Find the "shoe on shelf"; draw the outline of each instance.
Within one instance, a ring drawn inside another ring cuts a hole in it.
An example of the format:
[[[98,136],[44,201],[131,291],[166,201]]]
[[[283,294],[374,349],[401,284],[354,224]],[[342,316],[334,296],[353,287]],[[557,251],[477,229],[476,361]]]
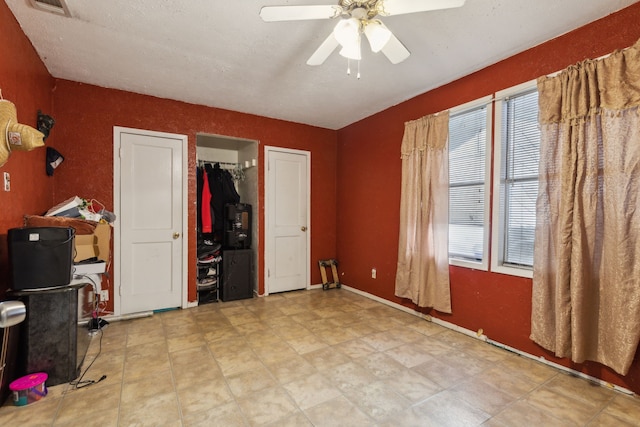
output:
[[[198,265],[200,266],[207,265],[211,265],[220,262],[222,259],[222,257],[218,255],[217,256],[213,254],[209,254],[209,255],[202,256],[198,258]]]
[[[198,245],[197,250],[198,257],[214,254],[221,249],[221,244],[210,240],[205,240],[200,244]]]
[[[197,279],[201,279],[212,276],[216,276],[217,272],[215,268],[214,268],[209,265],[203,266],[205,267],[199,266],[198,269]]]
[[[217,279],[214,277],[210,277],[212,278],[207,278],[201,279],[197,281],[197,289],[200,290],[206,290],[215,288],[215,287],[217,283]]]

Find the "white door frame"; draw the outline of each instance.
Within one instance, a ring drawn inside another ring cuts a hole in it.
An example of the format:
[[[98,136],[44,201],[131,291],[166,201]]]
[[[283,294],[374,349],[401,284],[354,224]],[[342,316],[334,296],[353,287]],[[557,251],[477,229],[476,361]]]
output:
[[[182,237],[182,309],[198,305],[196,301],[189,304],[188,297],[188,210],[188,139],[187,135],[168,133],[139,129],[114,126],[113,149],[113,193],[114,211],[116,218],[113,224],[114,230],[114,255],[113,259],[114,277],[112,282],[114,291],[113,299],[114,309],[113,315],[117,317],[121,315],[121,298],[120,294],[121,276],[120,254],[121,252],[120,225],[121,201],[120,189],[121,183],[121,146],[120,141],[122,133],[131,133],[148,136],[181,140],[182,152],[182,228],[181,233]]]
[[[311,211],[311,152],[309,151],[270,146],[264,146],[264,197],[265,233],[264,256],[265,263],[264,266],[264,283],[265,285],[264,296],[269,295],[268,282],[269,267],[271,260],[267,249],[271,238],[269,225],[271,219],[269,214],[270,210],[270,204],[273,203],[268,192],[270,176],[269,165],[269,154],[272,152],[280,152],[301,155],[305,156],[307,169],[307,202],[306,200],[307,216],[306,220],[307,226],[306,240],[307,252],[306,263],[307,279],[307,290],[311,289],[311,264],[310,260],[311,252],[311,234],[312,230],[310,217]]]

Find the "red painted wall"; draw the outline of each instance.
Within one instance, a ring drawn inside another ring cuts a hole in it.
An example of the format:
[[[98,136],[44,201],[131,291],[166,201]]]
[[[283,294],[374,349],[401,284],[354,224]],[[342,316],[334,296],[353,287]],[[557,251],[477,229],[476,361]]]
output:
[[[65,163],[55,171],[55,200],[61,201],[74,195],[86,198],[94,198],[105,204],[108,210],[113,210],[113,126],[119,126],[182,134],[187,134],[189,142],[189,216],[188,220],[189,238],[189,257],[193,262],[189,267],[189,300],[196,300],[195,262],[196,258],[196,220],[195,145],[197,133],[217,134],[259,141],[259,223],[260,233],[257,263],[260,293],[264,292],[263,260],[264,246],[264,200],[263,161],[265,145],[311,151],[311,261],[336,256],[336,209],[336,189],[337,132],[330,130],[278,120],[110,89],[58,79],[54,97],[59,145],[58,149],[65,157]],[[311,279],[314,284],[321,283],[319,269],[312,269]]]
[[[587,58],[594,58],[631,45],[640,38],[640,2],[628,8],[470,75],[426,93],[340,130],[338,136],[338,204],[341,214],[337,219],[338,253],[343,283],[396,303],[415,308],[410,301],[402,300],[394,296],[394,284],[397,259],[401,170],[400,151],[404,122],[447,109],[559,70]],[[450,266],[453,315],[430,313],[447,321],[474,331],[482,328],[489,338],[535,355],[539,355],[640,393],[640,361],[638,356],[629,374],[625,378],[596,363],[577,365],[555,358],[529,340],[531,307],[531,280],[510,276]],[[377,268],[377,279],[371,279],[371,268]]]
[[[14,153],[0,171],[9,171],[12,179],[12,192],[0,192],[0,300],[7,286],[6,230],[22,225],[22,215],[42,213],[54,203],[74,195],[96,198],[113,209],[112,167],[112,129],[114,125],[186,134],[189,138],[189,158],[192,165],[195,158],[195,133],[202,132],[259,140],[261,144],[259,164],[263,162],[262,144],[308,150],[312,151],[312,261],[337,255],[344,283],[394,302],[411,306],[393,295],[397,250],[400,172],[399,150],[405,121],[446,109],[559,69],[586,58],[593,58],[630,45],[640,37],[640,3],[620,12],[387,110],[337,132],[265,118],[54,79],[49,74],[4,2],[0,2],[0,86],[3,96],[16,104],[20,122],[34,127],[38,108],[52,115],[57,122],[47,143],[62,152],[66,159],[53,178],[46,177],[44,166],[44,149]],[[450,316],[435,315],[471,330],[482,328],[489,337],[522,350],[557,361],[529,340],[531,280],[451,266],[452,293],[454,314]],[[559,363],[640,392],[640,361],[636,361],[627,377],[620,377],[598,364],[572,365],[564,360]],[[195,187],[193,173],[190,179],[189,214],[190,243],[195,241]],[[189,269],[190,299],[195,299],[195,270]],[[312,283],[320,283],[319,271],[312,269]],[[260,181],[260,206],[264,205],[263,182]],[[378,269],[378,279],[370,279],[371,267]],[[195,258],[195,243],[190,245],[190,257]],[[263,235],[261,230],[259,254],[263,253]],[[260,215],[260,230],[264,229],[263,215]],[[259,272],[264,268],[259,256]],[[260,291],[264,285],[260,274]]]
[[[17,110],[17,117],[20,123],[36,127],[38,108],[48,114],[52,114],[53,98],[51,90],[54,82],[30,42],[26,37],[5,2],[0,2],[0,88],[3,98],[14,103]],[[8,229],[22,226],[24,214],[42,213],[51,206],[52,198],[53,180],[45,175],[45,148],[39,148],[29,152],[14,151],[5,165],[0,168],[0,179],[3,171],[11,174],[11,192],[6,192],[0,187],[0,301],[8,287],[8,263],[6,237]],[[55,126],[46,144],[55,147],[57,139]]]
[[[3,98],[15,103],[19,122],[36,128],[38,108],[51,115],[53,97],[51,91],[54,82],[30,42],[26,37],[4,1],[0,1],[0,88]],[[9,172],[11,179],[11,192],[6,192],[0,187],[0,301],[5,300],[9,282],[7,239],[7,229],[23,226],[23,214],[41,213],[50,207],[52,200],[53,180],[45,175],[45,148],[38,148],[29,152],[14,152],[0,169],[0,178],[3,172]],[[0,401],[4,402],[9,393],[9,383],[16,378],[15,372],[18,335],[16,327],[9,329],[0,329],[0,338],[12,331],[8,337],[8,348],[0,350],[6,358],[5,375],[0,388]],[[47,145],[56,146],[55,129],[47,140]]]

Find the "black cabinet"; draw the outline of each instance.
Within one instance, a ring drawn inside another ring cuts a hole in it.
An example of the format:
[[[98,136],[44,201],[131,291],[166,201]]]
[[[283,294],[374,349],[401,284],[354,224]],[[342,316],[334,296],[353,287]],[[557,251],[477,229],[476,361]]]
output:
[[[18,358],[18,377],[31,373],[40,372],[46,372],[48,376],[47,385],[51,386],[68,382],[73,380],[79,376],[81,366],[90,342],[90,337],[86,326],[78,323],[78,286],[68,286],[48,290],[22,291],[11,292],[24,302],[27,309],[27,315],[25,321],[20,324],[20,332]]]
[[[253,298],[253,251],[250,249],[239,249],[237,250],[223,250],[222,257],[222,261],[220,297],[223,301],[228,301]]]

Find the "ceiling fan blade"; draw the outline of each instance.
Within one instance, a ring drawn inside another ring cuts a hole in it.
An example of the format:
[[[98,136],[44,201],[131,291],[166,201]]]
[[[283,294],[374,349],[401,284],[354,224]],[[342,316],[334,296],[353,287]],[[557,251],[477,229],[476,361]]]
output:
[[[312,55],[307,61],[307,65],[315,66],[316,65],[321,65],[329,56],[339,45],[339,44],[332,32],[324,41]]]
[[[389,60],[393,64],[397,64],[403,61],[409,57],[410,53],[406,47],[401,43],[396,36],[392,34],[389,40],[386,44],[381,50],[381,51]]]
[[[465,0],[383,0],[381,15],[386,16],[406,14],[420,12],[444,9],[460,7],[464,5]]]
[[[339,16],[342,12],[342,7],[335,5],[307,5],[305,6],[266,6],[261,8],[260,13],[261,18],[266,22],[303,20],[324,19],[329,19]]]

